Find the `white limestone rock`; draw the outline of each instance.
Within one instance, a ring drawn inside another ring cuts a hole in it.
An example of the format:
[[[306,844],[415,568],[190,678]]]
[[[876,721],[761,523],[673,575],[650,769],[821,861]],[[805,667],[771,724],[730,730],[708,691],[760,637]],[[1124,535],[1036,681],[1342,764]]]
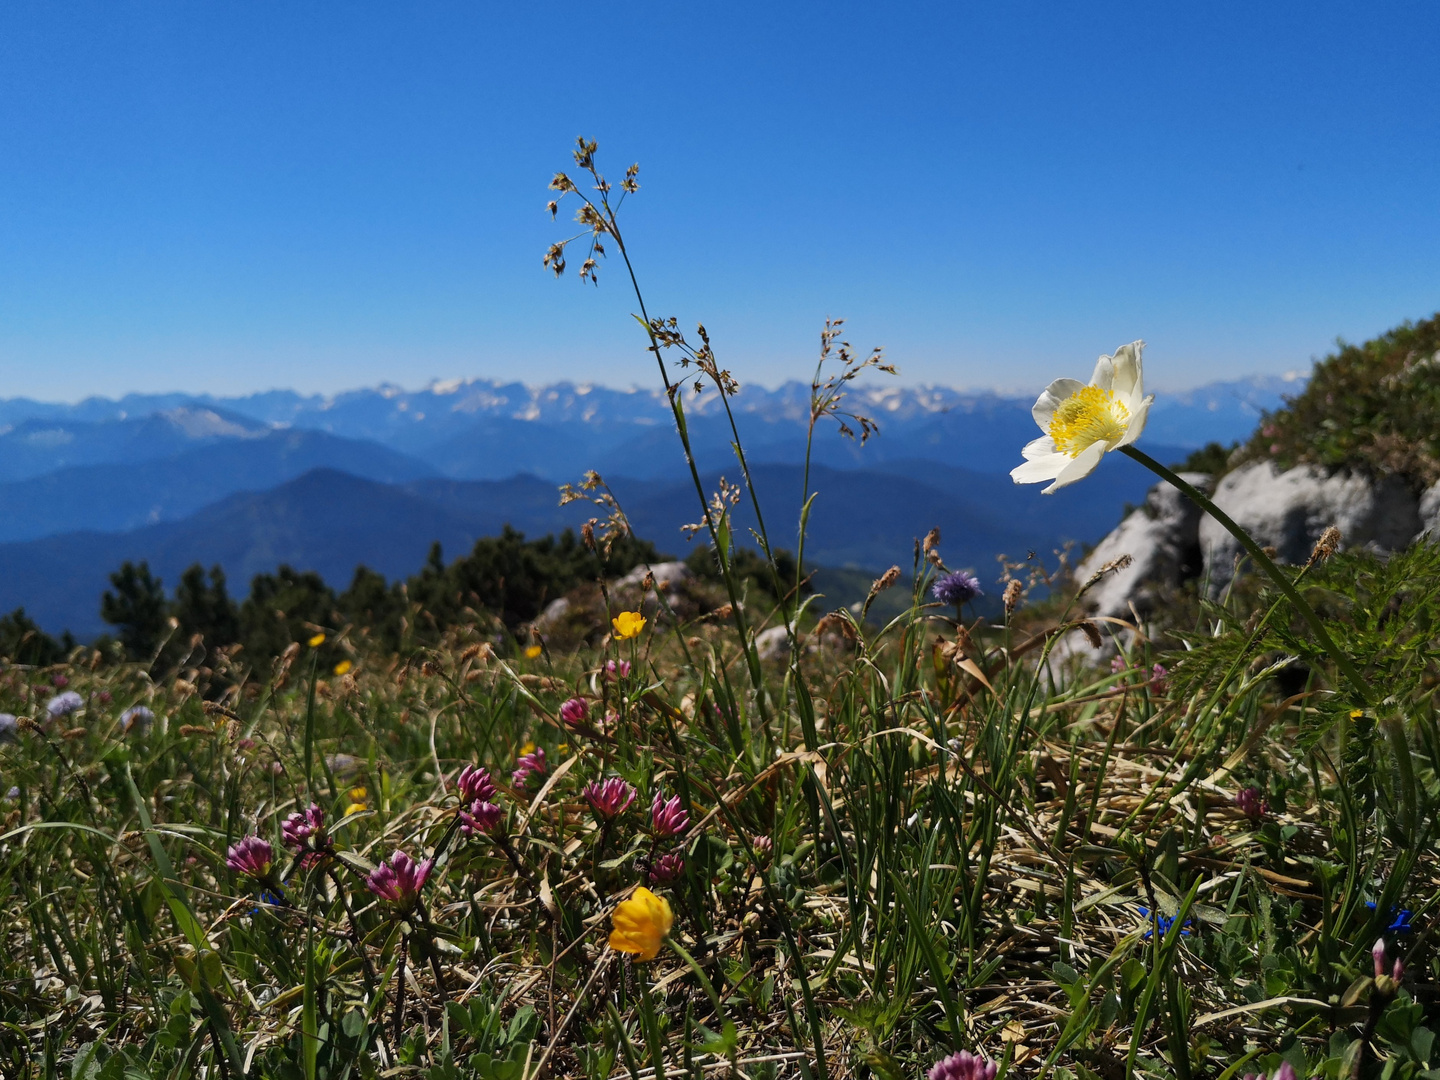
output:
[[[789,634],[786,626],[782,625],[768,628],[758,633],[755,637],[755,643],[759,657],[763,660],[777,660],[785,658],[789,652]]]
[[[1392,475],[1374,479],[1357,472],[1339,471],[1332,473],[1307,464],[1281,472],[1270,462],[1255,462],[1241,467],[1223,477],[1213,496],[1214,502],[1261,545],[1276,548],[1278,562],[1304,564],[1322,532],[1332,524],[1341,531],[1343,548],[1364,547],[1381,554],[1407,546],[1422,528],[1418,500],[1401,478]],[[1199,537],[1210,594],[1218,597],[1231,581],[1240,544],[1208,514],[1199,523]]]
[[[1175,587],[1198,575],[1202,566],[1199,533],[1201,510],[1169,483],[1162,482],[1149,491],[1143,506],[1133,511],[1093,549],[1077,570],[1075,579],[1083,584],[1100,572],[1101,568],[1128,555],[1132,561],[1126,568],[1109,572],[1087,591],[1083,598],[1087,608],[1097,614],[1130,619],[1132,603],[1143,618],[1152,612],[1163,587]],[[1181,473],[1186,482],[1208,492],[1212,477],[1201,473]]]
[[[566,597],[559,597],[549,603],[543,611],[534,621],[535,628],[544,629],[556,624],[566,617],[572,606],[571,601]]]
[[[661,590],[673,587],[678,583],[688,580],[693,575],[684,562],[674,561],[647,565],[643,562],[614,584],[616,588],[639,587],[643,582],[647,573],[653,573],[656,584]]]

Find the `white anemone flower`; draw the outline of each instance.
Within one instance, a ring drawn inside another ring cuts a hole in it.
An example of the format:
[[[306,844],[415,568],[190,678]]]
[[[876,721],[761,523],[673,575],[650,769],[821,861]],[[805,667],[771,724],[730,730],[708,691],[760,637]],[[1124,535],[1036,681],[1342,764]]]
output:
[[[1143,340],[1119,347],[1113,356],[1100,356],[1088,386],[1073,379],[1057,379],[1048,386],[1032,408],[1032,414],[1044,434],[1021,449],[1026,462],[1010,471],[1015,483],[1053,482],[1042,492],[1046,495],[1090,475],[1106,452],[1132,443],[1141,435],[1153,396],[1143,397],[1142,362]]]

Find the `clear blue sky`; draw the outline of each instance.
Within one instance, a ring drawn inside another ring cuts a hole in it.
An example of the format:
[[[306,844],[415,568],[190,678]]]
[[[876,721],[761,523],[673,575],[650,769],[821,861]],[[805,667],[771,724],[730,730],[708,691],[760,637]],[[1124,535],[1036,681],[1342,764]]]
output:
[[[595,137],[613,174],[638,159],[643,187],[626,214],[651,309],[706,324],[741,382],[806,377],[824,316],[846,315],[857,345],[884,344],[907,381],[1028,389],[1058,374],[1085,375],[1096,354],[1143,335],[1152,379],[1164,387],[1305,366],[1340,334],[1355,340],[1440,307],[1440,4],[1364,3],[809,4],[143,3],[11,3],[0,7],[0,394],[66,399],[136,390],[245,391],[283,385],[309,391],[463,376],[650,384],[655,372],[639,343],[618,261],[603,267],[600,289],[550,279],[539,260],[563,229],[544,214],[545,184],[579,133]]]

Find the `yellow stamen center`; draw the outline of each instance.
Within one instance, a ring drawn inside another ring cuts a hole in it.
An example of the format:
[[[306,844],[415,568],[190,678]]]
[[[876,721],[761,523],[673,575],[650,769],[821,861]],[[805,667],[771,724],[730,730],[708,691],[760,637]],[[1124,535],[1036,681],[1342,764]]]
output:
[[[1075,457],[1096,442],[1112,443],[1123,437],[1130,416],[1128,408],[1114,397],[1111,391],[1092,385],[1084,387],[1067,398],[1056,408],[1048,429],[1057,452]]]

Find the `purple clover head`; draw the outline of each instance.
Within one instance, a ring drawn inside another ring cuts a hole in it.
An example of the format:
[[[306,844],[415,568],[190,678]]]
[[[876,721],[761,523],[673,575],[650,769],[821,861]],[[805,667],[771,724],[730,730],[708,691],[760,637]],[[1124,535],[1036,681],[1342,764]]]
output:
[[[67,690],[49,699],[46,705],[47,712],[51,719],[57,719],[70,715],[83,707],[84,701],[80,694],[74,691]]]
[[[630,675],[632,668],[630,660],[610,660],[606,662],[604,669],[607,679],[614,681],[618,678],[624,678]]]
[[[636,790],[629,783],[618,777],[612,777],[602,782],[594,780],[584,788],[583,795],[598,815],[605,820],[611,820],[626,810],[636,797]]]
[[[391,855],[389,860],[380,864],[367,878],[367,886],[373,894],[407,911],[414,906],[433,866],[433,860],[428,859],[418,863],[400,849]]]
[[[1113,674],[1119,674],[1127,670],[1128,665],[1123,657],[1117,654],[1110,662],[1110,669]]]
[[[496,795],[496,789],[489,771],[482,767],[467,765],[459,772],[456,783],[462,805],[478,801],[492,801]]]
[[[282,837],[286,845],[298,853],[307,849],[322,850],[331,847],[331,841],[325,831],[325,812],[319,805],[312,803],[305,811],[292,813],[282,824]]]
[[[476,800],[460,810],[461,831],[469,836],[479,833],[491,833],[504,818],[504,811],[498,804],[488,801]]]
[[[1154,663],[1151,672],[1151,688],[1156,695],[1163,696],[1168,692],[1168,669],[1160,663]]]
[[[978,1055],[973,1055],[964,1050],[939,1060],[928,1072],[928,1080],[994,1080],[997,1070],[996,1064]]]
[[[682,808],[679,796],[673,796],[667,802],[661,793],[657,791],[652,802],[651,813],[652,830],[657,837],[666,838],[673,837],[685,831],[689,825],[689,814]]]
[[[984,595],[977,577],[963,571],[956,571],[942,576],[935,581],[932,587],[932,595],[941,603],[958,607]]]
[[[773,855],[774,841],[768,834],[757,834],[751,837],[751,844],[758,859],[767,860]]]
[[[1252,822],[1257,821],[1262,817],[1266,809],[1266,805],[1259,788],[1252,785],[1239,790],[1234,798],[1237,806]]]
[[[268,882],[272,873],[274,862],[274,853],[271,844],[258,836],[252,835],[243,838],[228,849],[227,853],[226,864],[229,869],[237,873],[243,874],[262,882]]]
[[[63,689],[68,685],[69,681],[68,677],[63,674],[57,674],[52,677],[52,684],[57,689]]]
[[[577,697],[566,700],[560,707],[559,716],[562,722],[569,728],[577,728],[587,724],[589,716],[589,704],[584,698]]]
[[[543,748],[538,748],[533,751],[520,757],[517,762],[517,768],[512,774],[512,785],[517,788],[523,788],[527,786],[532,775],[546,775],[548,769]]]
[[[656,861],[653,865],[648,876],[651,883],[656,884],[662,884],[670,882],[681,876],[684,872],[685,864],[683,856],[680,852],[669,852]]]

